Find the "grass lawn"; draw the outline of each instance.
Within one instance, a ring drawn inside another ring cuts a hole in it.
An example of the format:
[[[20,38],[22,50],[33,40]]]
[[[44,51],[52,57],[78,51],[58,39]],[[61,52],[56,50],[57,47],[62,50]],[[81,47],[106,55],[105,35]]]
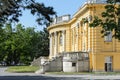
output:
[[[46,74],[51,74],[64,75],[83,75],[81,74],[88,75],[86,74],[95,75],[118,75],[116,74],[120,75],[120,72],[46,72]]]
[[[25,73],[34,72],[39,69],[40,69],[40,66],[10,66],[12,67],[7,67],[9,68],[5,71],[10,72]]]
[[[95,74],[91,72],[46,72],[46,74],[52,74],[65,75],[73,75],[86,74]]]

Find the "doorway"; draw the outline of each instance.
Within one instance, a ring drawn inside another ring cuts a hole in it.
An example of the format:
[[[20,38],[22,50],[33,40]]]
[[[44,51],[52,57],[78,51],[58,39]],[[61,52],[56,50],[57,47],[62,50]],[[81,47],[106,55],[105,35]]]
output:
[[[105,57],[105,71],[108,72],[112,72],[113,68],[112,70],[112,56],[109,56]]]

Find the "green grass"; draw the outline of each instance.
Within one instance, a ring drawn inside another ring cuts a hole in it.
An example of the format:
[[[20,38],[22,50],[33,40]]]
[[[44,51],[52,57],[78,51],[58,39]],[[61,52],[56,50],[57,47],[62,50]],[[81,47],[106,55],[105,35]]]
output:
[[[101,75],[120,75],[120,72],[94,72],[94,74],[95,74],[98,75],[96,74]]]
[[[64,75],[76,75],[79,74],[77,75],[82,74],[95,74],[92,72],[46,72],[46,74],[51,74]]]
[[[46,74],[51,74],[64,75],[83,75],[81,74],[88,75],[86,74],[93,75],[120,75],[120,72],[46,72]]]
[[[9,68],[5,71],[9,72],[13,72],[22,73],[27,73],[31,72],[31,73],[36,71],[41,68],[38,66],[10,66],[12,67],[7,67]]]

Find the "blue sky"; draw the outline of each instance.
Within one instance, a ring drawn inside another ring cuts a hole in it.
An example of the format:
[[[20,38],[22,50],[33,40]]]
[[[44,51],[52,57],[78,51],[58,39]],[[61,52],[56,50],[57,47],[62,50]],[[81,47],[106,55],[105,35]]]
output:
[[[41,2],[45,4],[45,6],[52,6],[57,13],[58,16],[61,16],[66,14],[70,14],[71,16],[72,17],[77,10],[78,12],[78,10],[80,7],[86,0],[36,0],[41,3]],[[27,27],[35,27],[36,25],[36,30],[39,30],[37,31],[42,30],[43,26],[38,26],[36,22],[35,21],[35,17],[32,16],[29,11],[25,11],[23,15],[20,19],[20,23],[21,23]]]

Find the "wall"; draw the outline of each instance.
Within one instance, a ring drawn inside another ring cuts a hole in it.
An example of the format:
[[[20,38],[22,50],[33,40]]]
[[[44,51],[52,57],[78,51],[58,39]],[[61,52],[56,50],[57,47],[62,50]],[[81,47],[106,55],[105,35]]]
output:
[[[105,57],[108,56],[112,56],[113,58],[112,65],[113,71],[120,71],[120,63],[119,65],[120,58],[117,57],[120,57],[120,47],[119,43],[120,44],[119,40],[117,40],[114,38],[113,37],[111,42],[106,42],[103,36],[102,38],[103,33],[102,35],[101,33],[101,29],[102,31],[101,27],[96,27],[98,28],[94,28],[94,32],[93,37],[94,40],[92,41],[94,41],[93,46],[93,51],[91,51],[91,62],[92,60],[91,64],[93,68],[93,71],[105,71]],[[95,5],[94,8],[94,14],[92,15],[97,15],[99,17],[101,16],[101,12],[104,11],[104,6],[103,6],[99,4],[97,5]]]
[[[63,71],[66,72],[80,72],[83,71],[81,72],[88,71],[89,71],[89,54],[84,52],[85,53],[81,52],[66,52],[65,54],[64,52],[63,61]]]
[[[62,71],[63,67],[62,58],[62,56],[58,56],[60,57],[56,57],[49,61],[44,63],[42,66],[42,70],[45,72],[58,72]]]
[[[38,58],[33,60],[31,64],[31,66],[41,66],[41,57]]]
[[[120,63],[119,65],[120,58],[118,58],[120,55],[120,41],[113,38],[112,42],[105,42],[104,40],[104,36],[103,38],[101,32],[102,28],[101,27],[91,28],[89,26],[90,21],[87,23],[83,23],[83,18],[89,18],[87,17],[92,16],[92,21],[94,16],[99,16],[97,17],[101,18],[101,12],[105,10],[104,9],[105,4],[86,4],[74,15],[72,20],[68,22],[64,23],[57,24],[49,27],[49,32],[50,34],[56,32],[56,31],[60,31],[64,30],[66,31],[65,38],[65,52],[74,52],[78,51],[89,52],[89,60],[90,62],[89,67],[91,71],[104,71],[105,56],[113,56],[113,71],[120,71]],[[60,50],[61,46],[58,46],[58,52],[62,52]],[[67,62],[64,64],[69,64],[71,67],[71,62]],[[82,64],[78,62],[77,65]],[[79,24],[79,27],[76,25]],[[54,60],[53,63],[54,65]],[[51,52],[50,54],[52,54]],[[74,67],[73,69],[75,69]]]

